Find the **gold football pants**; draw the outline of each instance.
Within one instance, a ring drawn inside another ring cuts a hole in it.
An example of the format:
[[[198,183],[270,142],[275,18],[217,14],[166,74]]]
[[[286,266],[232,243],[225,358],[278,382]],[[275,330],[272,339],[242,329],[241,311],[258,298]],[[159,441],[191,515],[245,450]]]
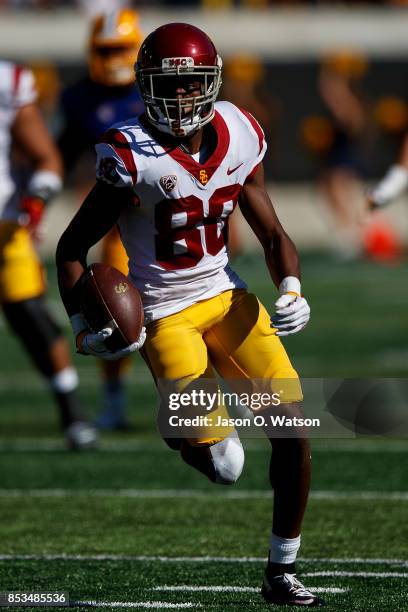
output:
[[[276,332],[271,326],[270,316],[255,296],[242,289],[237,289],[224,292],[215,297],[197,303],[177,313],[152,322],[147,327],[147,336],[143,353],[160,389],[160,380],[173,381],[178,391],[188,389],[198,378],[215,379],[215,369],[219,375],[230,382],[264,379],[263,389],[283,388],[282,402],[296,402],[302,400],[302,393],[298,377]],[[207,444],[215,442],[231,432],[231,427],[221,436],[213,436],[210,431],[197,437],[194,444]],[[221,412],[225,411],[225,406],[219,406],[217,410]]]
[[[29,233],[26,228],[21,226],[14,222],[0,222],[0,303],[6,303],[17,302],[36,297],[44,293],[46,287],[45,272],[34,247]]]
[[[114,226],[103,239],[102,244],[102,262],[114,267],[126,275],[128,274],[128,258],[124,247],[121,240],[118,228]]]

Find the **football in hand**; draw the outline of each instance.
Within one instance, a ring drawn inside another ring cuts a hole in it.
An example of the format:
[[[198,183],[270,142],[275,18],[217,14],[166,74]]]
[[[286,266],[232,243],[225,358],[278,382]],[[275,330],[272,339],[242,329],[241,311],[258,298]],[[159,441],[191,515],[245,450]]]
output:
[[[108,350],[114,351],[125,347],[137,341],[140,335],[144,321],[143,307],[140,293],[127,277],[114,267],[101,263],[94,263],[89,266],[82,276],[79,283],[79,295],[81,310],[89,326],[94,333],[106,328],[112,329],[112,335],[106,339],[105,344]]]

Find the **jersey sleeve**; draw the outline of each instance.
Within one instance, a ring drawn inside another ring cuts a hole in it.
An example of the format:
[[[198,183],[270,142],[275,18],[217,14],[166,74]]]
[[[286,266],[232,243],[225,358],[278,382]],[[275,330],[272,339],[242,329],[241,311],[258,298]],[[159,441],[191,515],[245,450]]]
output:
[[[247,174],[246,179],[247,180],[255,173],[259,165],[262,161],[265,155],[267,148],[267,144],[265,139],[265,135],[258,121],[254,118],[252,114],[245,110],[240,108],[239,111],[243,115],[243,119],[247,124],[248,129],[251,136],[251,154],[249,163],[246,166],[246,170]]]
[[[31,70],[14,64],[13,69],[14,72],[13,77],[13,88],[14,92],[13,101],[14,107],[17,109],[34,102],[38,99],[34,76]]]
[[[112,129],[107,131],[95,147],[97,156],[96,169],[96,176],[97,180],[103,181],[115,187],[124,187],[133,188],[137,182],[137,170],[130,144],[121,130]]]

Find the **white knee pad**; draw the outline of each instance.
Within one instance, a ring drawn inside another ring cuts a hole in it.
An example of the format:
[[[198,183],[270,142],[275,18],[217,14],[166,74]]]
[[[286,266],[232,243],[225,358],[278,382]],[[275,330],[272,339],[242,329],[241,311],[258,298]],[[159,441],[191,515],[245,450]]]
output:
[[[219,484],[233,484],[237,481],[241,474],[243,469],[245,457],[242,445],[236,431],[233,431],[227,438],[209,447],[210,456],[212,461],[215,473],[215,482]]]

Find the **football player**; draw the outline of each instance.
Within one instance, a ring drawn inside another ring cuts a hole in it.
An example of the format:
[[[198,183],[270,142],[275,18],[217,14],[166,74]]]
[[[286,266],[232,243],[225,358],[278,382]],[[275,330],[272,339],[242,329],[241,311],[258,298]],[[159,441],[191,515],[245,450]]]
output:
[[[95,429],[85,422],[76,393],[78,378],[70,359],[68,345],[58,325],[48,310],[45,303],[46,282],[44,270],[35,251],[33,239],[47,202],[61,189],[62,164],[59,154],[48,132],[36,103],[36,93],[32,71],[12,63],[0,60],[0,303],[7,321],[24,346],[37,368],[46,379],[59,407],[62,424],[69,447],[79,448],[95,445]],[[20,156],[29,166],[27,180],[23,179],[16,166],[10,160],[12,149],[17,149]]]
[[[215,381],[215,370],[234,385],[256,379],[267,385],[279,380],[290,391],[280,408],[286,415],[301,415],[301,385],[279,337],[300,331],[309,320],[310,308],[302,295],[297,250],[279,222],[265,188],[262,161],[266,148],[263,131],[252,115],[228,102],[216,102],[221,83],[221,60],[210,38],[197,27],[175,22],[158,28],[146,38],[139,52],[136,67],[137,82],[145,105],[145,114],[113,126],[97,146],[97,182],[61,238],[56,252],[60,290],[80,352],[112,359],[116,356],[104,346],[110,330],[90,331],[79,310],[77,283],[85,268],[88,249],[117,222],[129,259],[129,275],[143,297],[147,334],[117,355],[140,348],[161,393],[160,423],[166,422],[169,406],[161,383],[171,382],[180,391],[190,389],[202,379]],[[278,604],[318,605],[321,601],[296,578],[295,561],[300,544],[300,534],[310,483],[310,448],[305,432],[296,430],[291,437],[270,437],[273,457],[269,479],[274,490],[274,513],[269,555],[262,591],[266,601]],[[272,318],[229,265],[226,246],[228,217],[237,203],[263,246],[268,269],[280,295]],[[190,464],[218,484],[232,484],[240,477],[244,462],[244,451],[236,432],[231,426],[221,431],[205,427],[193,435],[165,440]],[[223,406],[218,406],[212,414],[222,414]],[[273,413],[271,405],[264,412]]]
[[[71,172],[80,160],[82,181],[89,191],[90,164],[94,168],[94,146],[101,136],[112,124],[142,113],[143,104],[138,91],[134,86],[134,65],[143,37],[140,29],[137,11],[128,8],[96,16],[92,22],[89,39],[89,74],[64,92],[62,99],[62,108],[65,126],[59,140],[59,144],[67,171]],[[101,362],[104,381],[104,409],[95,422],[101,429],[127,429],[124,375],[129,365],[128,358],[114,362]],[[121,242],[117,228],[113,227],[102,243],[102,261],[115,267],[124,273],[128,274],[128,259]]]
[[[359,211],[363,207],[361,181],[364,170],[362,151],[367,131],[367,113],[361,90],[361,80],[367,68],[367,62],[363,56],[347,51],[330,54],[323,61],[320,70],[318,85],[321,98],[326,110],[330,133],[326,151],[321,155],[322,169],[320,180],[320,185],[334,218],[336,225],[334,234],[332,238],[335,252],[341,259],[352,260],[359,256],[362,250],[361,229],[359,225]]]

